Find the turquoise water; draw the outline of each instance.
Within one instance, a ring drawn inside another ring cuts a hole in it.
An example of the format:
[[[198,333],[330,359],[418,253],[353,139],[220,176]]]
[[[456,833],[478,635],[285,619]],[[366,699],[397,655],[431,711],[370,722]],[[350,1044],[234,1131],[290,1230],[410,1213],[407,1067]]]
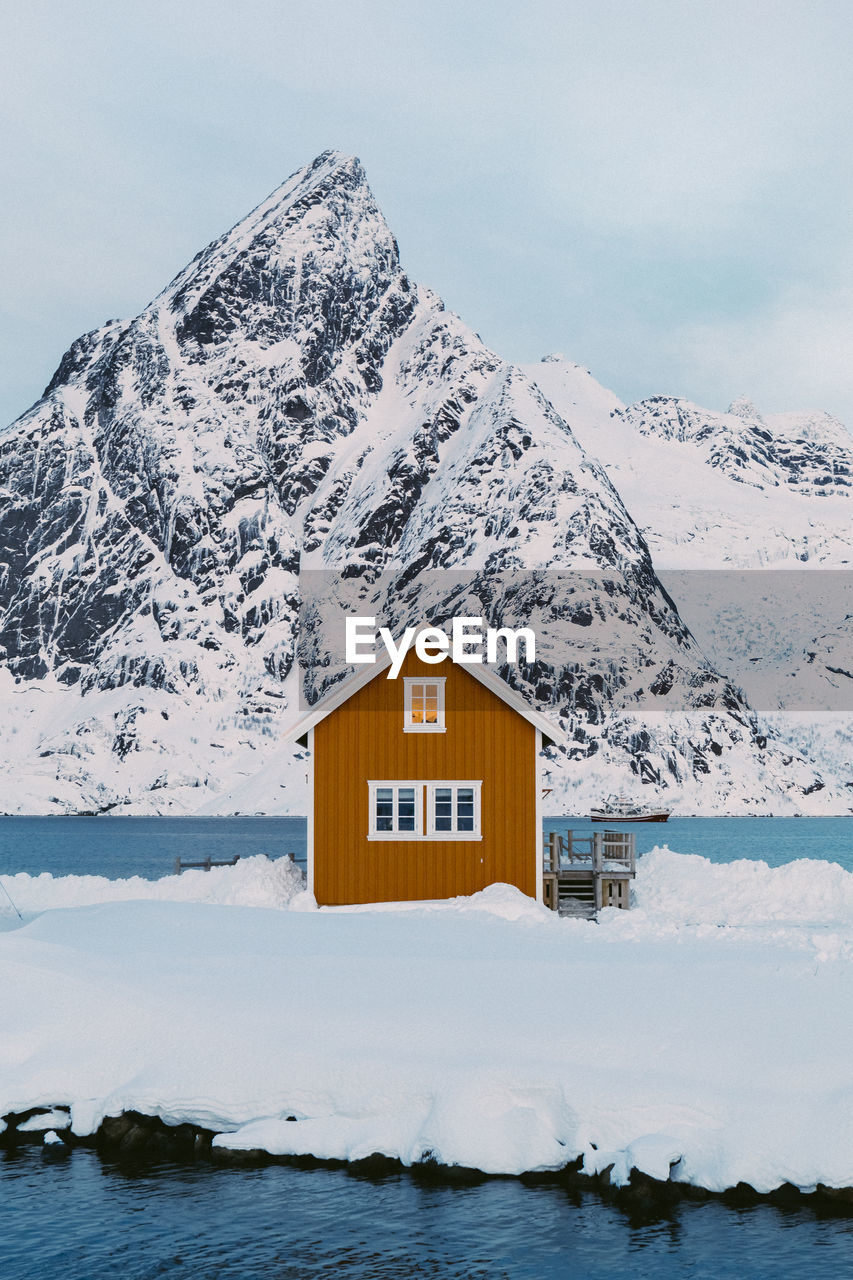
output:
[[[820,818],[769,817],[671,818],[665,823],[591,824],[588,818],[546,818],[542,825],[546,831],[572,829],[576,834],[586,837],[596,830],[614,829],[635,832],[638,855],[664,843],[679,853],[700,855],[716,862],[728,862],[741,858],[764,861],[773,867],[802,858],[834,861],[853,873],[853,816]]]
[[[195,862],[207,857],[224,861],[238,853],[243,857],[264,853],[275,858],[291,852],[297,862],[306,863],[306,823],[304,817],[0,817],[0,874],[49,872],[54,875],[99,875],[114,879],[136,876],[154,880],[173,873],[176,857]]]
[[[289,817],[103,817],[79,818],[57,817],[0,817],[0,874],[51,872],[55,874],[96,874],[119,879],[134,875],[153,880],[172,873],[176,857],[196,861],[208,856],[219,859],[265,853],[274,858],[290,852],[303,866],[306,858],[306,819]],[[738,858],[762,859],[774,867],[802,857],[834,861],[853,872],[853,817],[827,818],[671,818],[666,824],[626,824],[622,829],[636,833],[638,854],[662,843],[679,852],[697,854],[725,863]],[[544,831],[572,829],[577,835],[587,836],[595,829],[585,818],[549,817],[543,823]]]

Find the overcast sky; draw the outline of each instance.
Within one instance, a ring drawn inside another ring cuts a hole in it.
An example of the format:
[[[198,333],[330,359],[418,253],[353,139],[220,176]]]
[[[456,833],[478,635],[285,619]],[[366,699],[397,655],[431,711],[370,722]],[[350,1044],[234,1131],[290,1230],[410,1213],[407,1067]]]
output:
[[[652,394],[679,394],[716,409],[747,392],[763,410],[826,407],[853,426],[853,245],[851,241],[853,4],[832,0],[698,0],[453,1],[162,0],[0,0],[2,291],[0,298],[0,420],[7,423],[37,397],[73,338],[110,317],[132,317],[206,243],[229,227],[294,170],[329,146],[359,155],[413,277],[434,289],[499,353],[522,362],[561,350],[628,401]]]

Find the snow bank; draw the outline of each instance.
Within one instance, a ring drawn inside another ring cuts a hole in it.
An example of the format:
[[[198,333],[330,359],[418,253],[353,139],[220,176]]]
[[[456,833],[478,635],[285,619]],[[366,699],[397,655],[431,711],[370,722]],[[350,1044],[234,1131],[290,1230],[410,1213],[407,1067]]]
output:
[[[47,910],[133,900],[186,902],[241,906],[278,908],[290,905],[294,896],[304,890],[302,873],[289,856],[271,860],[262,854],[242,859],[232,867],[214,867],[210,871],[190,870],[154,881],[136,877],[114,880],[99,876],[54,876],[46,872],[36,876],[23,873],[0,876],[0,929],[19,926],[12,903],[25,918]]]
[[[336,913],[376,913],[416,911],[420,913],[449,911],[467,913],[486,913],[509,921],[527,921],[542,924],[559,925],[560,921],[553,911],[521,893],[514,886],[504,883],[494,883],[483,890],[472,895],[447,899],[324,907],[322,911]]]
[[[645,914],[659,922],[667,920],[680,924],[708,924],[720,926],[754,926],[785,923],[802,929],[806,925],[853,927],[853,875],[836,863],[804,858],[773,868],[761,860],[739,860],[728,863],[716,863],[697,855],[679,855],[665,846],[655,848],[639,859],[633,901]]]
[[[612,1166],[617,1183],[634,1167],[719,1191],[742,1180],[765,1192],[788,1180],[802,1188],[853,1185],[853,967],[846,959],[853,937],[849,873],[818,862],[771,871],[760,864],[714,864],[661,849],[641,860],[637,911],[602,913],[599,923],[559,919],[505,886],[443,904],[317,911],[306,894],[244,886],[255,906],[232,905],[248,864],[201,877],[221,902],[165,900],[192,881],[159,882],[160,900],[115,901],[50,911],[0,936],[4,997],[0,1010],[0,1112],[70,1107],[73,1132],[91,1134],[105,1116],[135,1109],[173,1123],[190,1121],[216,1131],[219,1147],[353,1159],[378,1152],[412,1163],[429,1158],[500,1173],[555,1169],[581,1155],[589,1173]],[[18,877],[40,893],[51,877]],[[265,892],[278,893],[273,910],[259,905]],[[149,900],[159,886],[140,881]]]

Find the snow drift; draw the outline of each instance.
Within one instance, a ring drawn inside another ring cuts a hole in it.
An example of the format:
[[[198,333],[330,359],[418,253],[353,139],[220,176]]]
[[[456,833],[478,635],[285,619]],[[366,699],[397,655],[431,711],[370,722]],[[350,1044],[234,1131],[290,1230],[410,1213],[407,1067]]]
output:
[[[75,1133],[92,1133],[104,1117],[131,1110],[213,1129],[221,1147],[354,1159],[379,1151],[409,1164],[428,1159],[501,1173],[556,1169],[582,1155],[586,1171],[607,1169],[618,1184],[631,1168],[720,1191],[743,1180],[766,1192],[786,1181],[803,1188],[853,1186],[853,1024],[847,1014],[853,1000],[853,876],[830,864],[810,861],[772,870],[760,864],[717,865],[658,849],[640,861],[635,912],[603,912],[599,924],[560,919],[503,885],[449,903],[316,911],[289,871],[272,864],[265,882],[249,865],[210,874],[211,896],[252,897],[255,907],[175,899],[194,889],[190,876],[159,882],[159,897],[52,909],[0,935],[0,959],[6,979],[0,1042],[0,1111],[68,1106]],[[111,888],[90,878],[15,877],[15,890],[30,911],[107,894],[127,898],[139,886]]]

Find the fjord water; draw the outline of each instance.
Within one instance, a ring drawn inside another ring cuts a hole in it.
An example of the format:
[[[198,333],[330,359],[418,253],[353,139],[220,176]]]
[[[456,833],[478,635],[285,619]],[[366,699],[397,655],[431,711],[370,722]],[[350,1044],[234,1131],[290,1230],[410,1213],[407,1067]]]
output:
[[[205,1165],[117,1166],[82,1148],[55,1158],[29,1147],[16,1155],[0,1156],[0,1197],[4,1228],[3,1280],[62,1277],[66,1280],[98,1280],[119,1275],[128,1280],[167,1276],[172,1280],[248,1280],[253,1277],[305,1280],[333,1276],[346,1280],[398,1280],[402,1276],[465,1280],[606,1280],[652,1277],[656,1280],[795,1280],[845,1275],[853,1245],[853,1219],[821,1219],[807,1210],[786,1211],[765,1204],[737,1210],[716,1202],[680,1204],[663,1217],[633,1218],[592,1196],[574,1197],[556,1184],[529,1185],[518,1179],[491,1179],[470,1186],[424,1182],[403,1172],[371,1178],[329,1167],[222,1168]]]
[[[305,865],[307,832],[305,818],[295,817],[0,817],[0,874],[98,875],[113,879],[137,876],[154,880],[173,873],[176,857],[185,861],[218,860],[263,853],[275,858],[291,852],[298,865]],[[664,824],[626,824],[622,829],[636,833],[638,855],[664,843],[679,853],[697,854],[716,862],[729,862],[739,858],[760,859],[775,867],[802,857],[832,861],[853,872],[853,817],[803,818],[675,818]],[[594,829],[587,818],[546,817],[543,830],[572,831],[586,838]]]
[[[672,817],[665,823],[610,823],[593,826],[587,819],[569,818],[546,818],[543,824],[545,830],[564,831],[567,827],[585,838],[594,830],[616,829],[635,832],[637,855],[664,844],[677,853],[699,855],[714,862],[727,863],[738,859],[761,860],[773,868],[803,858],[837,862],[846,870],[853,872],[853,816],[830,817]]]
[[[0,874],[48,872],[53,875],[97,875],[115,879],[137,876],[152,880],[173,874],[177,857],[191,863],[209,858],[218,861],[261,854],[276,858],[292,852],[296,862],[305,865],[307,824],[304,818],[282,817],[0,817]]]

